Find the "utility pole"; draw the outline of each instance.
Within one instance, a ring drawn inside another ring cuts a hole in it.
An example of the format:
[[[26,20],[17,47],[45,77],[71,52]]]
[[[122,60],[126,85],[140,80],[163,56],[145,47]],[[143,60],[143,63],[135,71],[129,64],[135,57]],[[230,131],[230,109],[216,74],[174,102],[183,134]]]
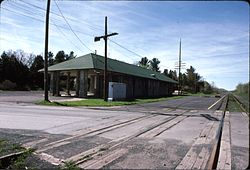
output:
[[[48,94],[48,42],[49,26],[49,21],[50,5],[50,0],[47,0],[47,5],[46,18],[45,35],[45,44],[44,61],[44,99],[45,101],[49,101]]]
[[[180,83],[181,77],[180,79],[181,75],[181,38],[180,40],[179,53],[179,67],[178,65],[179,69],[178,67],[179,74],[178,81],[179,82],[178,87],[178,95],[180,95],[181,85],[181,81]]]
[[[1,18],[2,18],[1,15],[1,4],[3,1],[4,0],[0,0],[0,26],[1,26],[2,23]],[[1,33],[2,35],[2,29],[1,28],[3,27],[0,27],[0,36],[1,37],[2,37]],[[0,48],[1,46],[1,42],[2,44],[1,38],[0,40]]]
[[[95,43],[96,41],[100,41],[101,38],[103,38],[105,42],[105,61],[104,66],[105,64],[104,69],[104,101],[107,101],[108,95],[108,80],[107,73],[108,75],[107,71],[108,73],[107,64],[107,41],[108,37],[116,35],[118,35],[118,33],[115,33],[107,34],[108,30],[107,32],[107,15],[105,18],[105,35],[103,36],[95,37],[94,39]]]
[[[108,95],[108,80],[107,65],[107,15],[105,18],[105,33],[104,37],[105,45],[105,62],[104,77],[104,101],[107,101]]]

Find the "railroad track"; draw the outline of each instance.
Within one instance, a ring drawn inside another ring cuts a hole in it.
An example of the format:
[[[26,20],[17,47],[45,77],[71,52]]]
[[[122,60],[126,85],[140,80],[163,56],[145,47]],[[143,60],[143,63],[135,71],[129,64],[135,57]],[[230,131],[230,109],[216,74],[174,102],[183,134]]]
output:
[[[177,169],[181,169],[185,168],[192,169],[190,168],[210,169],[214,169],[218,167],[225,168],[228,164],[228,160],[224,161],[221,152],[220,146],[221,141],[225,141],[224,138],[222,140],[222,131],[224,127],[224,120],[226,112],[226,108],[228,100],[228,96],[227,95],[223,97],[223,101],[220,105],[220,109],[223,109],[223,111],[216,111],[215,113],[218,118],[222,117],[218,123],[215,121],[208,121],[206,126],[202,131],[195,143],[187,154],[176,168]],[[177,116],[166,119],[160,122],[155,123],[147,127],[140,130],[132,135],[109,142],[107,145],[103,146],[103,145],[93,148],[75,156],[67,159],[66,161],[72,161],[76,163],[80,168],[92,169],[101,168],[129,152],[123,148],[119,148],[122,144],[128,141],[139,137],[146,138],[152,138],[156,137],[165,131],[178,124],[188,117],[193,115],[190,114],[188,115],[183,114],[191,111],[187,111]],[[202,149],[200,154],[196,154],[192,151],[196,146],[202,144],[212,144],[212,148],[209,152],[209,149],[205,147]],[[190,155],[193,156],[192,154],[194,154],[196,158],[202,157],[202,159],[190,159]],[[101,152],[101,147],[108,148]],[[197,160],[199,161],[192,161]]]
[[[29,148],[37,147],[35,154],[41,158],[55,165],[59,165],[69,161],[73,162],[81,168],[87,168],[92,169],[101,168],[129,152],[126,148],[121,147],[123,144],[137,138],[147,139],[154,138],[160,135],[164,132],[177,125],[188,117],[192,116],[192,112],[188,110],[177,111],[177,112],[171,116],[162,114],[152,113],[148,114],[124,121],[114,122],[108,125],[102,124],[96,127],[78,131],[72,136],[50,142],[45,138],[23,144],[24,147]],[[221,103],[215,106],[222,111],[217,110],[213,113],[217,116],[219,121],[207,121],[206,125],[193,145],[179,164],[175,169],[191,169],[195,168],[202,169],[213,169],[218,168],[222,169],[230,167],[231,163],[228,158],[223,155],[231,155],[224,152],[228,152],[228,143],[230,145],[227,140],[227,134],[229,130],[228,119],[228,114],[226,111],[228,100],[228,95],[226,95],[221,99]],[[132,133],[109,141],[106,143],[100,144],[75,155],[63,159],[55,157],[47,153],[47,151],[55,148],[59,149],[61,147],[70,143],[74,140],[79,138],[83,139],[87,137],[101,135],[134,125],[143,123],[144,121],[148,121],[149,123],[136,130]],[[202,144],[211,144],[211,148],[203,147],[198,154],[194,152],[195,148]],[[47,142],[47,143],[41,146],[38,145]],[[167,111],[173,111],[172,109]]]
[[[249,119],[249,113],[247,112],[245,108],[246,108],[243,104],[236,96],[232,94],[226,94],[223,99],[222,102],[218,108],[219,109],[223,112],[222,117],[220,121],[219,127],[216,133],[216,137],[213,142],[212,151],[209,157],[209,160],[207,165],[202,167],[202,168],[203,169],[231,169],[232,162],[231,153],[231,145],[230,118],[230,114],[228,110],[229,97],[231,95],[234,100],[239,106],[243,112],[241,112],[244,116],[244,117],[248,116],[247,118]],[[188,170],[189,169],[197,168],[194,164],[191,168],[189,166]],[[197,167],[201,169],[201,167]]]
[[[227,159],[223,159],[223,156],[221,152],[221,146],[222,136],[224,126],[224,122],[228,100],[228,95],[224,95],[219,101],[221,101],[220,103],[216,102],[210,109],[213,107],[217,107],[217,111],[215,111],[215,112],[219,118],[220,122],[211,121],[213,122],[208,122],[207,124],[201,132],[199,136],[195,142],[193,144],[187,153],[176,168],[177,169],[217,169],[217,168],[221,169],[225,169],[225,164],[231,166],[231,161],[230,163]],[[199,150],[197,153],[197,148]],[[224,142],[224,137],[223,140]]]
[[[244,103],[240,101],[239,98],[238,98],[233,94],[231,94],[231,95],[234,100],[238,105],[243,112],[247,114],[247,115],[249,119],[249,112],[247,111],[247,107],[243,104]]]
[[[112,154],[110,156],[111,150],[116,156],[117,152],[113,150],[115,150],[124,143],[128,141],[132,140],[138,137],[144,138],[153,138],[157,136],[176,125],[182,121],[191,115],[183,115],[188,112],[188,110],[176,111],[178,114],[172,110],[174,114],[171,116],[162,114],[152,113],[132,119],[106,126],[102,125],[93,129],[91,129],[79,132],[75,135],[48,143],[42,146],[43,147],[38,147],[34,154],[38,155],[41,158],[46,160],[51,163],[55,165],[63,164],[64,162],[71,161],[80,166],[81,167],[87,167],[86,162],[88,162],[88,166],[90,166],[89,160],[91,157],[91,162],[96,160],[95,164],[99,160],[101,155],[101,157],[107,157],[111,160]],[[68,144],[75,139],[104,134],[121,128],[125,128],[128,126],[135,124],[140,124],[145,121],[153,120],[146,125],[136,130],[131,134],[109,141],[108,143],[102,144],[66,159],[60,159],[46,153],[47,150],[58,148]],[[29,142],[23,145],[24,147],[29,148],[36,148],[40,143],[47,142],[48,138],[44,138],[38,140]],[[120,156],[120,154],[126,152],[123,150],[118,152]],[[115,158],[118,156],[113,157]]]

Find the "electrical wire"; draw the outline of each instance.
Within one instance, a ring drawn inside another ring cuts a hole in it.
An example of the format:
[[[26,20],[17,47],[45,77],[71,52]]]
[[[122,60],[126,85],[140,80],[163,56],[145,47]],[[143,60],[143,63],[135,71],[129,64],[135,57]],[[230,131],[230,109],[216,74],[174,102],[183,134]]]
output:
[[[83,22],[89,26],[92,30],[94,29],[104,31],[102,27],[98,25],[92,26],[94,25],[89,24],[87,21],[81,20],[79,22],[79,20],[66,17],[64,18],[68,18],[67,19],[78,23],[80,22]],[[28,5],[41,10],[44,11],[45,11],[47,10],[43,8],[36,5],[30,3],[23,0],[20,0],[21,2]],[[63,18],[61,15],[51,10],[50,9],[50,13],[51,13],[62,18]]]
[[[67,24],[69,28],[67,28],[63,26],[56,24],[54,23],[56,22],[52,22],[51,25],[54,25],[68,41],[72,44],[74,43],[68,39],[64,33],[61,32],[63,31],[59,29],[59,27],[65,29],[70,30],[84,46],[92,52],[93,52],[87,45],[82,42],[75,32],[77,32],[91,37],[95,37],[93,35],[85,33],[82,32],[77,30],[73,30],[72,28],[65,17],[64,16],[57,3],[54,1],[58,9],[61,14],[61,15],[58,14],[54,12],[51,12],[55,15],[59,16],[64,19]],[[127,48],[113,40],[109,39],[110,41],[118,46],[123,49],[133,54],[139,58],[143,58],[143,56]],[[38,21],[43,23],[45,22],[41,19],[36,18],[30,13],[32,16],[22,13],[19,11],[17,12],[3,7],[3,9],[7,10],[7,11],[22,15]],[[36,5],[26,2],[22,0],[20,0],[20,1],[33,7],[44,11],[45,9]],[[29,11],[27,9],[21,8],[24,9],[25,11]],[[133,60],[135,59],[131,57],[130,57],[128,57],[132,59]],[[125,55],[123,55],[127,57],[129,56]],[[77,49],[79,50],[78,46]],[[77,46],[75,45],[74,45],[75,47]]]
[[[32,13],[30,12],[34,10],[27,9],[22,7],[26,7],[28,6],[19,7],[22,5],[26,5],[24,4],[19,4],[16,6],[16,2],[15,4],[11,4],[13,5],[18,8],[25,11],[26,12],[32,15],[33,16],[39,14],[37,13]],[[77,30],[74,29],[74,31],[82,34],[85,35],[92,37],[93,37],[93,35]],[[29,5],[32,6],[43,11],[47,11],[46,10],[40,7],[29,3],[27,4],[31,4]],[[61,15],[51,11],[50,9],[50,13],[52,13],[60,17],[61,18],[63,18]],[[61,26],[57,24],[57,27],[61,27],[61,28],[69,30],[69,28],[67,27]],[[40,15],[42,14],[38,15],[38,16],[42,16],[40,17],[44,18],[44,15]],[[50,17],[52,20],[52,18],[54,19],[56,18]],[[25,2],[23,3],[27,3],[28,2],[23,1]],[[61,20],[56,19],[59,21]],[[52,25],[54,25],[53,23]]]
[[[19,11],[14,11],[10,9],[8,9],[4,7],[1,8],[3,9],[10,12],[15,13],[15,14],[24,16],[32,19],[37,21],[45,23],[46,22],[42,19],[35,18],[34,16],[31,16],[23,13]],[[87,35],[93,37],[92,35],[84,33],[80,31],[76,30],[73,30],[76,32]],[[56,25],[58,27],[68,30],[70,30],[70,29],[60,25]],[[54,22],[53,24],[52,22],[51,25],[54,25],[55,26]]]
[[[35,15],[40,17],[40,15],[43,19],[44,17],[44,15],[40,13],[38,13],[40,12],[36,10],[36,12],[32,12],[35,10],[31,10],[24,7],[26,6],[22,6],[22,5],[15,2],[15,3],[11,1],[6,5],[8,5],[13,9],[13,7],[16,8],[20,9],[20,11],[21,9],[23,13],[23,11],[27,14],[31,14],[29,15],[35,16]],[[7,7],[9,6],[5,6]]]
[[[131,53],[132,53],[141,58],[142,58],[144,57],[135,52],[131,50],[130,50],[127,48],[118,43],[113,40],[110,40],[111,42],[115,44],[121,48],[125,49],[126,50]],[[45,9],[38,6],[24,1],[25,0],[19,0],[22,2],[29,5],[41,10],[45,11]],[[103,28],[102,28],[99,26],[95,27],[91,25],[83,20],[80,21],[83,21],[91,27],[99,30],[104,31]],[[57,12],[49,11],[53,14],[63,18],[65,18],[67,17],[60,16],[62,15],[55,13]],[[77,32],[93,37],[95,37],[89,34],[84,33],[80,31]],[[67,18],[67,19],[77,22],[79,22],[79,20],[75,20],[70,18]],[[56,5],[58,6],[57,2]],[[133,59],[130,57],[129,57],[129,58]],[[59,11],[60,13],[60,10]],[[57,26],[58,28],[58,25]]]
[[[132,51],[127,48],[112,40],[108,38],[111,42],[126,50],[129,51],[129,52],[134,54],[139,57],[143,58],[144,57]]]
[[[60,13],[69,27],[72,32],[77,38],[81,43],[81,44],[89,50],[94,53],[94,51],[92,50],[84,43],[83,42],[74,31],[70,25],[67,20],[64,16],[58,5],[56,1],[54,0],[54,2],[56,5]]]
[[[14,11],[10,9],[4,8],[6,7],[0,7],[3,9],[10,12],[20,15],[31,18],[32,19],[39,21],[44,23],[44,21],[40,19],[36,18],[32,16],[30,16],[20,12],[21,11],[16,12],[18,11]]]
[[[21,14],[19,10],[18,12],[2,7],[2,9],[3,9],[10,12],[15,13],[15,14],[24,16],[32,19],[37,21],[45,23],[44,20],[43,20],[33,17],[30,16],[22,13]],[[61,26],[60,26],[56,24],[52,21],[50,22],[52,22],[51,25],[55,26],[64,37],[66,39],[74,46],[79,50],[83,52],[85,52],[78,47],[70,40],[67,38],[67,37],[59,27],[66,28]]]
[[[64,33],[58,26],[58,24],[57,26],[54,22],[53,26],[54,24],[59,31],[65,38],[66,39],[74,46],[75,46],[75,48],[82,52],[85,52],[77,46],[69,39],[67,37]],[[53,22],[52,20],[51,22]]]

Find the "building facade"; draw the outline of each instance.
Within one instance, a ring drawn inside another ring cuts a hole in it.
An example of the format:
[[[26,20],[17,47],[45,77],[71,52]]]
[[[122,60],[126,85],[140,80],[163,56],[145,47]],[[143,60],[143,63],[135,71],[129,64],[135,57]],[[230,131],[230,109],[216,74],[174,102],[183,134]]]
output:
[[[48,69],[50,76],[50,92],[56,96],[60,96],[60,92],[64,91],[68,95],[72,95],[85,98],[85,97],[92,96],[98,98],[103,98],[103,93],[104,65],[104,57],[96,54],[91,53],[86,55],[57,64],[49,67]],[[122,83],[126,84],[126,99],[141,98],[147,98],[167,96],[171,95],[177,86],[177,82],[162,74],[154,71],[123,62],[117,60],[109,59],[107,63],[108,69],[108,82],[115,82]]]

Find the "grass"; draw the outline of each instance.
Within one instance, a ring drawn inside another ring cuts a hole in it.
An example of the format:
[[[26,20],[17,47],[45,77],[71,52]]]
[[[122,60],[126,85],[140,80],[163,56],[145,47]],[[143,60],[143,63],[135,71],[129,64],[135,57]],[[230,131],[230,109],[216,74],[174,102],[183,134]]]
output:
[[[26,149],[21,147],[20,145],[13,143],[10,142],[5,140],[0,140],[0,156],[4,156],[12,153],[16,153],[21,151],[25,151],[20,155],[13,156],[11,157],[7,157],[3,159],[5,160],[0,160],[0,169],[25,169],[26,167],[26,162],[25,162],[28,156],[29,157],[31,155],[34,150],[30,149]]]
[[[239,106],[234,100],[232,96],[233,95],[229,95],[229,99],[227,109],[229,112],[241,112],[241,110]]]
[[[20,146],[16,144],[12,143],[11,143],[8,141],[0,139],[0,156],[2,156],[15,152],[23,151],[25,149]]]
[[[215,93],[210,94],[198,93],[191,93],[187,92],[189,93],[184,93],[184,95],[190,96],[194,96],[207,97],[215,96],[217,94]]]
[[[247,111],[249,112],[249,93],[239,93],[241,94],[236,94],[238,98],[240,101],[240,103],[241,101]]]
[[[30,149],[27,149],[23,154],[17,157],[17,159],[13,160],[11,163],[10,168],[13,169],[27,169],[26,160],[32,153],[34,150]],[[28,169],[34,169],[36,168],[31,168],[31,167]]]
[[[79,169],[75,163],[70,161],[66,162],[61,166],[56,166],[46,165],[49,163],[44,164],[44,161],[41,160],[35,157],[33,153],[36,150],[32,149],[26,149],[22,147],[18,144],[13,143],[7,140],[1,139],[0,137],[0,157],[5,156],[1,161],[0,159],[0,169],[44,169],[59,169],[57,170],[64,169],[75,170],[79,170]],[[11,156],[6,157],[6,155],[10,155],[8,154],[13,154],[13,155]],[[22,150],[22,153],[18,154],[14,154],[15,153],[21,152]]]
[[[73,170],[80,170],[79,166],[78,168],[77,165],[72,161],[67,161],[60,167],[58,168],[62,169]]]
[[[103,107],[118,106],[130,105],[148,103],[153,102],[157,102],[162,101],[176,99],[182,98],[185,96],[175,96],[174,97],[152,98],[154,99],[137,99],[130,101],[117,101],[107,102],[102,99],[89,99],[77,101],[71,101],[57,102],[53,102],[41,101],[36,104],[42,105],[55,106],[93,106],[91,107],[99,106]]]

